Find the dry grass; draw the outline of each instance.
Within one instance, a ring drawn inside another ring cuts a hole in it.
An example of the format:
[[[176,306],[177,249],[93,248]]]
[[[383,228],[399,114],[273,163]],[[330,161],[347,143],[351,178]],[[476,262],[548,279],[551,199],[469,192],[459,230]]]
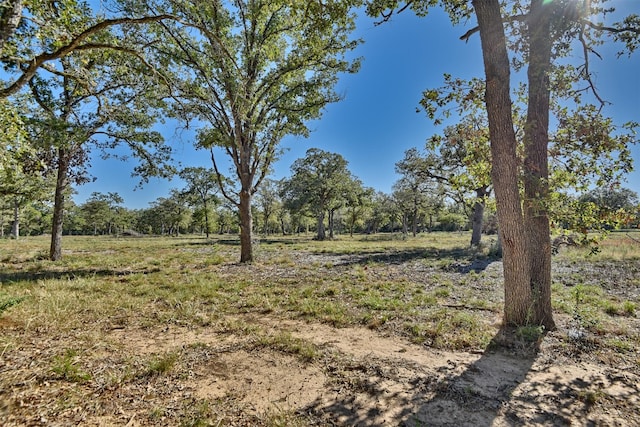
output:
[[[207,328],[234,339],[231,344],[250,352],[264,348],[298,357],[303,363],[317,363],[327,357],[322,348],[287,333],[272,333],[234,319],[248,315],[322,323],[335,327],[363,327],[436,349],[455,351],[482,351],[488,347],[500,328],[502,296],[501,265],[485,251],[468,250],[466,233],[433,233],[407,239],[394,235],[376,235],[318,243],[307,236],[261,238],[256,250],[258,260],[249,266],[236,264],[239,248],[237,239],[223,235],[209,241],[197,236],[151,238],[64,237],[64,259],[56,264],[45,259],[48,240],[44,237],[0,241],[0,355],[19,368],[0,370],[0,389],[7,390],[21,381],[54,382],[58,384],[53,413],[63,414],[86,391],[114,397],[119,390],[144,381],[160,386],[167,376],[188,374],[190,354],[207,348],[206,344],[187,349],[136,349],[136,356],[129,354],[126,345],[105,339],[108,331],[143,330],[177,327],[195,331]],[[557,345],[560,353],[590,356],[610,365],[625,363],[640,372],[640,327],[636,317],[640,299],[640,245],[623,233],[614,233],[601,244],[601,255],[590,256],[587,249],[569,248],[554,259],[554,306],[563,334]],[[306,425],[308,421],[303,415],[284,410],[256,416],[231,403],[233,396],[204,401],[191,396],[190,405],[174,406],[160,399],[141,422],[152,425],[215,425],[222,420],[236,420],[257,425]],[[540,338],[541,330],[518,330],[523,346]],[[36,351],[41,364],[34,368],[20,358],[36,357],[24,351]],[[580,398],[593,404],[603,399],[584,396]],[[0,394],[0,399],[15,399]]]

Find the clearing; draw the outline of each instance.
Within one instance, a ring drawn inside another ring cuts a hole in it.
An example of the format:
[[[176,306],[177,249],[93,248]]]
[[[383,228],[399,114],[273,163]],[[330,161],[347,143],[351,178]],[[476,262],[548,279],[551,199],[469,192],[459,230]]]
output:
[[[602,254],[590,257],[586,248],[569,248],[554,258],[554,308],[559,330],[544,334],[532,327],[512,331],[501,327],[502,264],[485,251],[466,250],[467,234],[434,233],[407,240],[389,234],[317,243],[306,237],[262,239],[258,247],[258,261],[251,265],[237,265],[238,242],[224,235],[208,242],[200,237],[150,238],[66,237],[64,259],[60,264],[45,260],[46,237],[0,242],[0,415],[5,426],[41,425],[130,426],[326,426],[383,426],[640,425],[640,322],[637,313],[640,302],[640,247],[623,233],[615,233],[602,244]]]

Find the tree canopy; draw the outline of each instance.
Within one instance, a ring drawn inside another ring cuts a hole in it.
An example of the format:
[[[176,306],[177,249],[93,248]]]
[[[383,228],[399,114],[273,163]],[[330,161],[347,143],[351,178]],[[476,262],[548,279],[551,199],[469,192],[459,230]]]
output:
[[[214,169],[223,195],[238,208],[241,221],[241,262],[253,261],[251,199],[268,173],[273,162],[278,156],[278,145],[285,135],[307,136],[309,132],[306,122],[319,117],[325,105],[341,99],[333,89],[340,73],[357,71],[359,61],[346,59],[346,55],[358,42],[349,38],[354,26],[354,16],[351,9],[360,2],[353,0],[324,2],[266,0],[202,1],[167,0],[156,3],[141,2],[138,7],[155,15],[170,14],[177,17],[176,21],[162,23],[159,30],[165,35],[163,44],[152,46],[158,62],[167,69],[174,86],[173,96],[176,101],[173,107],[176,116],[186,121],[194,119],[205,125],[198,132],[198,146],[210,150]],[[227,176],[223,166],[226,158],[231,165],[231,176]]]

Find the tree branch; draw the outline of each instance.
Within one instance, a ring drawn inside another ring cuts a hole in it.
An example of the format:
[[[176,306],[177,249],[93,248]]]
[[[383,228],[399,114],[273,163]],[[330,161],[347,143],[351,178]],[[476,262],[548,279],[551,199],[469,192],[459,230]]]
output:
[[[394,13],[398,14],[403,12],[414,4],[414,0],[409,0],[405,3],[404,7],[403,5],[396,13],[394,9],[389,10],[389,12],[384,13],[386,12],[381,11],[380,14],[383,20],[375,22],[374,21],[374,25],[378,26],[390,20]]]
[[[219,171],[215,157],[213,147],[211,147],[210,150],[211,157],[217,182],[223,196],[236,207],[239,208],[239,204],[237,201],[227,194],[225,187],[222,180],[223,178],[222,174]]]
[[[579,33],[579,40],[581,44],[583,49],[584,61],[584,72],[585,78],[593,94],[600,104],[599,112],[607,102],[601,98],[597,89],[591,77],[589,66],[590,65],[588,53],[589,53],[589,48],[587,43],[584,37],[584,29],[585,25],[583,24],[581,29]]]
[[[618,34],[626,32],[634,33],[640,35],[640,28],[636,27],[629,27],[631,26],[616,28],[594,23],[586,19],[582,19],[582,24],[591,28],[595,30],[602,31],[610,32],[611,33]]]
[[[7,87],[0,89],[0,99],[13,95],[32,79],[38,70],[47,62],[67,56],[76,50],[89,49],[90,44],[84,45],[82,44],[84,40],[101,31],[116,25],[129,24],[141,24],[161,21],[167,19],[175,19],[172,15],[162,15],[138,18],[120,18],[104,20],[90,27],[82,32],[67,44],[52,52],[47,53],[43,53],[34,57],[16,80]],[[113,48],[110,45],[95,45],[95,49]]]

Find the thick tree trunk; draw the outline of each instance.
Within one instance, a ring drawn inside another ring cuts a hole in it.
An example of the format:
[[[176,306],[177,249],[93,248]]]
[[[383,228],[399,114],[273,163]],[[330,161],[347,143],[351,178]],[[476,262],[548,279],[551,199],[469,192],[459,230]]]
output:
[[[476,199],[474,203],[472,215],[471,219],[472,229],[472,235],[470,245],[473,246],[480,246],[481,242],[482,232],[483,219],[485,207],[486,188],[482,188],[476,189]]]
[[[253,225],[253,221],[251,209],[251,193],[247,190],[243,189],[240,193],[239,215],[240,217],[240,232],[241,254],[240,263],[248,263],[253,261],[252,233]]]
[[[528,110],[524,136],[525,154],[524,166],[525,222],[529,243],[531,284],[535,306],[533,322],[551,330],[555,329],[551,303],[551,245],[549,220],[546,205],[549,192],[548,179],[548,136],[550,92],[548,75],[551,64],[551,17],[553,4],[543,4],[543,0],[533,0],[531,4],[528,22],[529,33]]]
[[[504,320],[505,324],[520,325],[530,324],[532,304],[532,291],[530,285],[529,255],[518,184],[518,160],[516,150],[516,138],[513,125],[510,91],[510,66],[507,51],[499,0],[473,0],[473,5],[478,19],[486,78],[486,89],[485,100],[488,114],[492,159],[492,179],[496,198],[500,237],[503,245],[503,266],[505,285],[505,307]]]
[[[69,162],[67,158],[69,155],[65,149],[60,148],[58,151],[58,166],[55,193],[52,225],[51,242],[49,256],[52,261],[59,261],[62,257],[62,241],[65,193],[68,181],[68,170]]]
[[[317,237],[316,235],[317,240],[322,241],[326,239],[326,236],[324,222],[324,209],[320,209],[320,210],[317,216]]]

